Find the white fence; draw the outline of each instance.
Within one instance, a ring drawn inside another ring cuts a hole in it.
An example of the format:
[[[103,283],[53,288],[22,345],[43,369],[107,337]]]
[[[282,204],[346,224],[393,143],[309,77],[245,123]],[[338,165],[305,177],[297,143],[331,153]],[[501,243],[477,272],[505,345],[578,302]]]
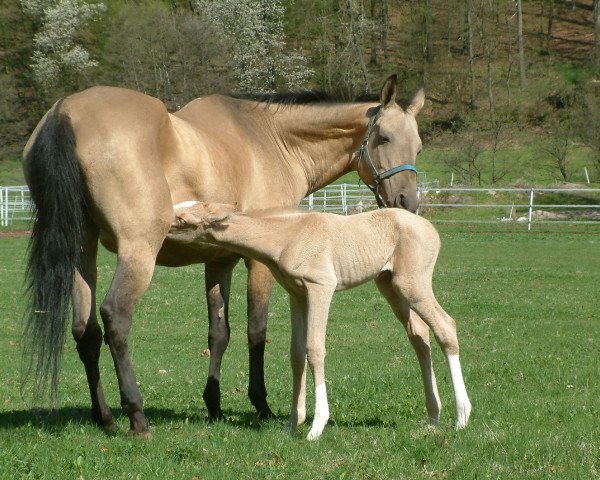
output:
[[[419,213],[436,223],[493,224],[508,223],[523,224],[530,230],[533,224],[591,224],[600,225],[600,189],[538,189],[500,188],[496,189],[468,188],[439,188],[430,183],[422,183],[418,190],[420,201]],[[366,186],[342,183],[328,186],[306,197],[301,204],[302,208],[343,214],[347,215],[377,208],[373,195]],[[17,221],[29,221],[32,213],[32,204],[27,186],[0,187],[0,226],[8,226]]]
[[[27,186],[13,186],[9,187],[0,187],[0,225],[4,227],[9,225],[16,221],[29,221],[32,215],[33,205],[30,198],[29,191]]]
[[[524,224],[530,230],[533,224],[585,224],[600,225],[600,189],[507,188],[440,188],[431,185],[419,186],[418,193],[420,201],[419,213],[435,223],[487,224],[511,223]],[[328,186],[309,196],[302,202],[301,206],[309,209],[346,214],[377,208],[373,195],[366,186],[341,184]]]

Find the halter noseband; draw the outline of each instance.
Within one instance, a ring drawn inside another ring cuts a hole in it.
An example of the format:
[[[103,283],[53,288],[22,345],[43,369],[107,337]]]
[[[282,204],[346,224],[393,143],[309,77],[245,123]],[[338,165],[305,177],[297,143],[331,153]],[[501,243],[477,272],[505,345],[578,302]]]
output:
[[[372,133],[378,115],[382,107],[380,104],[379,106],[375,107],[374,111],[370,118],[366,134],[360,149],[356,152],[357,158],[357,172],[359,169],[361,160],[365,157],[365,161],[372,172],[375,182],[375,186],[373,187],[366,183],[367,187],[373,192],[379,208],[387,208],[379,192],[382,181],[400,172],[408,170],[418,172],[415,166],[411,164],[405,164],[393,167],[382,172],[378,172],[373,162],[368,149],[369,139]]]

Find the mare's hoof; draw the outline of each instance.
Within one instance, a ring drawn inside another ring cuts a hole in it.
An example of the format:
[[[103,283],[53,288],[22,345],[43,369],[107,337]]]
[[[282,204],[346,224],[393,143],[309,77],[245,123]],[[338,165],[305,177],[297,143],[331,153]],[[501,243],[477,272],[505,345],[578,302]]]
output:
[[[138,438],[145,441],[148,441],[152,439],[152,435],[148,430],[139,432],[131,429],[127,432],[127,436],[130,437]]]
[[[97,426],[103,430],[108,433],[114,433],[117,429],[113,422],[112,415],[108,415],[103,417],[100,415],[92,414],[92,422]]]
[[[212,410],[214,411],[209,410],[207,420],[212,423],[213,422],[221,421],[225,419],[225,417],[221,409],[217,409],[219,410]]]
[[[277,417],[270,409],[266,404],[263,408],[259,409],[257,409],[257,416],[259,420],[267,420],[276,419]]]

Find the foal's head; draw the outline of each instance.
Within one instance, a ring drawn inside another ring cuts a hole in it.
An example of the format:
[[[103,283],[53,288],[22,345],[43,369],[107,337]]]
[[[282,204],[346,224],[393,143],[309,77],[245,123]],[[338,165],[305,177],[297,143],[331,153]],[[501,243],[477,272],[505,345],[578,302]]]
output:
[[[387,78],[381,92],[380,99],[381,106],[370,110],[371,119],[365,140],[358,154],[358,171],[361,178],[374,192],[380,207],[400,207],[415,213],[418,206],[415,160],[422,147],[415,117],[424,105],[425,95],[423,89],[419,90],[407,107],[403,108],[396,103],[397,84],[396,75]]]
[[[237,210],[237,204],[208,203],[191,201],[176,205],[174,205],[174,219],[171,225],[170,234],[176,235],[180,239],[188,241],[200,240],[206,240],[211,231],[217,228],[225,226],[225,222],[234,215]]]

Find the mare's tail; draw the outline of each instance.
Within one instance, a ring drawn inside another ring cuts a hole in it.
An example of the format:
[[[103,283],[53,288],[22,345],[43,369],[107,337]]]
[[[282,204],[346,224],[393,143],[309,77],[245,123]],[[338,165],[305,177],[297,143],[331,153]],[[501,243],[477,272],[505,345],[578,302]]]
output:
[[[35,205],[33,229],[28,251],[29,256],[26,274],[26,282],[29,301],[24,320],[22,376],[22,389],[30,376],[35,371],[33,387],[34,401],[46,392],[49,374],[51,378],[53,398],[57,392],[58,380],[74,281],[75,268],[79,267],[86,215],[85,185],[84,178],[75,151],[75,136],[69,117],[60,111],[61,99],[48,114],[24,160],[24,167],[32,199]]]

